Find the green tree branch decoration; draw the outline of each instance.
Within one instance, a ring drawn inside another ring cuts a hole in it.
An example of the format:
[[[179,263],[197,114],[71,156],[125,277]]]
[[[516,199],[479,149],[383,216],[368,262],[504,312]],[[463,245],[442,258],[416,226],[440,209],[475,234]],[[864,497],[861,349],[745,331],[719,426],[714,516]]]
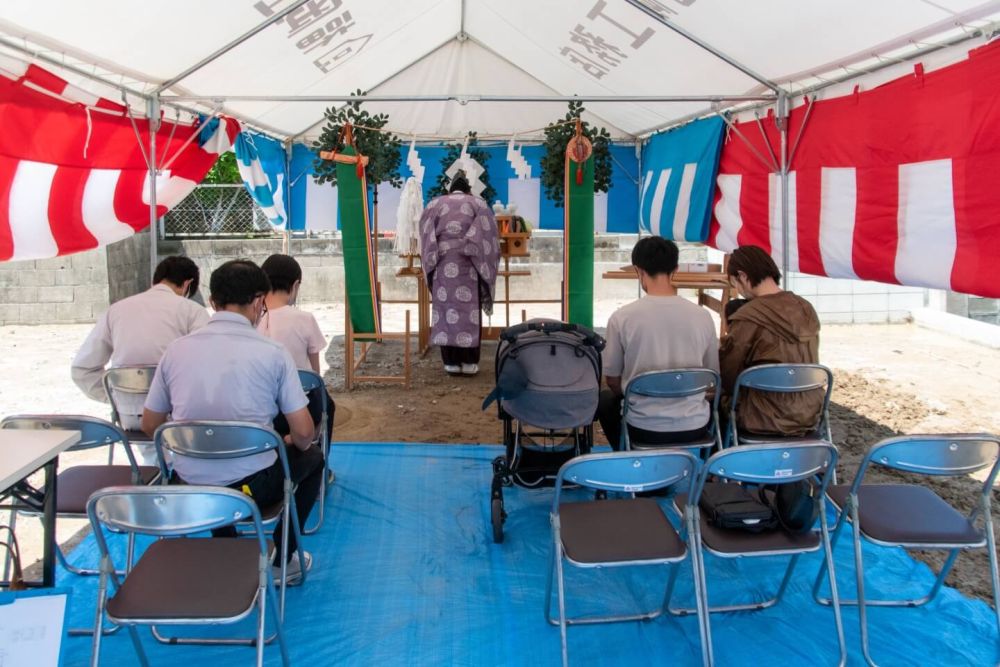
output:
[[[394,133],[379,130],[387,125],[389,118],[387,114],[372,115],[361,107],[362,101],[354,101],[336,109],[331,107],[325,111],[326,123],[319,138],[312,146],[315,151],[338,151],[342,149],[341,131],[346,122],[353,125],[353,133],[357,150],[370,159],[365,171],[369,186],[375,189],[377,204],[377,184],[386,182],[397,188],[402,186],[402,179],[398,171],[401,161],[400,140]],[[317,159],[314,163],[315,172],[314,179],[316,183],[336,185],[336,167],[335,162]],[[358,97],[368,94],[359,89],[353,94]]]
[[[468,132],[468,155],[481,165],[484,171],[480,178],[485,187],[481,195],[485,201],[490,202],[495,198],[496,192],[490,182],[487,166],[489,155],[485,150],[478,146],[477,132]],[[462,143],[457,143],[448,145],[448,151],[441,161],[442,172],[439,176],[435,185],[427,194],[431,198],[447,194],[450,184],[450,180],[445,172],[461,155]]]
[[[575,133],[574,123],[567,122],[581,117],[584,110],[582,102],[571,101],[566,115],[561,119],[547,126],[545,130],[544,153],[541,162],[541,183],[547,197],[554,202],[557,207],[564,207],[565,152],[567,144]],[[592,142],[594,161],[594,192],[607,192],[611,186],[612,166],[610,152],[610,144],[611,136],[605,128],[597,128],[583,121],[583,133]]]

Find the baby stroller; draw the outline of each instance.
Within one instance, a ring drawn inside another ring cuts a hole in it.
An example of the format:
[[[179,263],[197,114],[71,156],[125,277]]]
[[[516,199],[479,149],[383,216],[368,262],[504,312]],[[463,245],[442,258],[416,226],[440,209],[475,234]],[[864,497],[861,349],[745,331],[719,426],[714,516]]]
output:
[[[491,493],[491,520],[494,542],[502,543],[504,519],[503,487],[514,484],[528,488],[552,486],[559,469],[569,458],[590,452],[593,441],[593,420],[597,409],[602,368],[600,353],[606,343],[599,335],[582,326],[550,320],[536,319],[508,328],[501,333],[496,358],[496,387],[483,404],[484,409],[494,400],[498,400],[498,416],[503,422],[505,454],[494,459]]]

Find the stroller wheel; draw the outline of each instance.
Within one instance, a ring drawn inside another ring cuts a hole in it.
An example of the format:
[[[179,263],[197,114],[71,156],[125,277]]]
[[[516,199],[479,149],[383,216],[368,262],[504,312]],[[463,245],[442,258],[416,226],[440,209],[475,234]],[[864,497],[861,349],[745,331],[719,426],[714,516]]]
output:
[[[499,544],[503,542],[503,531],[504,513],[502,500],[498,498],[494,498],[491,502],[491,520],[494,543]]]

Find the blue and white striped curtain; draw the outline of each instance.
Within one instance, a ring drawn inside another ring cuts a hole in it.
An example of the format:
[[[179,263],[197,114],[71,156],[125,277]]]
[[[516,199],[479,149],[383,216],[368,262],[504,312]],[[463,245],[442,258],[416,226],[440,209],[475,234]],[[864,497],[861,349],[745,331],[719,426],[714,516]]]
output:
[[[243,131],[237,137],[234,148],[240,174],[247,190],[275,228],[281,230],[286,229],[288,218],[287,206],[289,189],[285,148],[278,140],[260,134]]]
[[[640,222],[644,230],[676,241],[703,242],[707,240],[724,126],[722,118],[715,117],[693,122],[679,128],[652,136],[643,149],[641,158],[642,192],[640,211]]]

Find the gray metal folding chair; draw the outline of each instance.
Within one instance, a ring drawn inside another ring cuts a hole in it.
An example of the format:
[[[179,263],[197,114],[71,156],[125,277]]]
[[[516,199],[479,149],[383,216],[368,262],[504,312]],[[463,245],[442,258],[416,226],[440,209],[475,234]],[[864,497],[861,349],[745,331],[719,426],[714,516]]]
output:
[[[322,525],[325,514],[325,500],[327,488],[334,481],[333,472],[329,467],[329,453],[330,443],[327,436],[328,430],[327,425],[330,417],[327,412],[327,404],[325,398],[325,383],[320,375],[310,370],[299,369],[298,373],[303,389],[306,393],[313,391],[323,392],[321,401],[322,405],[321,419],[318,426],[319,434],[317,443],[323,455],[325,473],[320,488],[318,500],[318,513],[315,525],[308,528],[303,525],[302,532],[307,535],[316,533]]]
[[[284,475],[283,500],[274,506],[259,508],[265,530],[271,531],[280,518],[284,527],[279,551],[280,573],[279,616],[284,619],[289,529],[293,531],[297,539],[299,562],[305,563],[301,531],[295,506],[294,490],[283,439],[273,429],[252,423],[229,421],[179,421],[162,424],[155,432],[154,440],[164,483],[168,483],[170,478],[165,452],[196,458],[216,460],[242,458],[273,450],[277,453]],[[152,632],[159,640],[171,643],[219,643],[220,640],[206,640],[187,638],[163,638],[154,627]],[[303,566],[301,575],[303,584],[307,573]]]
[[[846,649],[833,563],[831,540],[828,528],[823,494],[830,483],[838,456],[836,448],[830,443],[819,441],[799,441],[795,442],[763,443],[756,446],[731,448],[715,454],[702,467],[701,475],[691,495],[677,494],[674,501],[678,511],[687,512],[696,507],[700,518],[694,522],[693,549],[699,557],[701,576],[708,576],[702,553],[706,551],[723,558],[736,558],[770,556],[791,556],[790,561],[775,596],[766,601],[713,607],[709,605],[707,584],[703,581],[699,594],[705,596],[701,603],[706,612],[706,626],[710,612],[754,611],[772,607],[780,601],[789,583],[800,554],[823,550],[831,588],[835,624],[840,653],[839,665],[846,663]],[[817,502],[819,506],[819,530],[800,534],[792,534],[780,528],[760,533],[723,529],[712,525],[698,503],[707,485],[737,482],[754,485],[791,483],[809,479],[817,485]],[[678,615],[690,614],[693,610],[669,606],[668,611]]]
[[[112,451],[118,443],[123,447],[128,461],[128,465],[78,465],[66,467],[58,473],[56,480],[56,517],[86,519],[86,504],[89,497],[94,491],[108,486],[135,485],[146,485],[155,483],[161,470],[155,466],[138,466],[129,439],[120,428],[106,421],[94,417],[79,415],[18,415],[4,418],[0,423],[1,429],[29,429],[42,430],[49,429],[76,430],[81,432],[81,440],[66,451],[73,452],[105,447]],[[68,562],[60,547],[56,543],[55,552],[62,566],[70,572],[80,575],[99,575],[99,570],[76,567]],[[41,512],[19,504],[17,512],[40,517]],[[129,552],[131,560],[132,546],[130,542]],[[15,512],[10,521],[14,522]]]
[[[817,415],[815,425],[811,432],[802,437],[787,438],[791,440],[808,439],[816,439],[832,442],[829,420],[829,407],[833,385],[833,375],[829,368],[819,364],[766,364],[745,369],[737,378],[734,388],[730,405],[728,432],[725,437],[725,447],[734,444],[753,444],[785,440],[779,436],[763,436],[739,432],[737,421],[737,410],[741,395],[745,396],[748,390],[788,394],[809,392],[819,390],[825,391],[821,409]]]
[[[657,502],[651,498],[631,498],[573,502],[563,502],[564,488],[568,485],[629,494],[676,485],[686,491],[690,490],[698,475],[699,460],[684,450],[657,450],[642,452],[619,452],[579,456],[565,463],[558,472],[550,518],[553,532],[553,556],[546,589],[545,615],[549,623],[560,626],[563,665],[568,665],[567,625],[652,619],[660,615],[671,591],[667,588],[663,604],[653,610],[627,615],[567,618],[565,601],[564,562],[579,568],[597,568],[644,565],[676,565],[688,557],[687,536],[693,533],[694,512],[687,510],[680,516],[681,532],[677,532]],[[711,648],[705,615],[698,612],[704,664],[711,664]],[[559,613],[557,619],[551,616],[553,574],[556,578]],[[696,590],[700,590],[699,564],[692,551],[691,561]]]
[[[870,654],[866,607],[914,607],[924,605],[935,598],[960,551],[984,548],[988,555],[998,632],[1000,634],[1000,579],[998,575],[997,549],[991,515],[992,489],[1000,470],[1000,437],[984,434],[902,436],[885,439],[874,445],[862,460],[852,484],[830,486],[826,495],[841,510],[831,538],[834,545],[848,521],[855,527],[852,532],[858,597],[854,600],[840,600],[841,604],[858,605],[863,654],[868,664],[875,665]],[[948,550],[949,554],[929,592],[921,598],[904,600],[866,599],[861,537],[873,544],[923,550]],[[872,465],[929,477],[962,476],[990,468],[975,505],[969,514],[963,514],[929,488],[913,483],[865,484],[864,476]],[[818,595],[822,569],[813,588],[814,597],[828,605],[829,600]]]
[[[123,396],[128,395],[144,401],[155,375],[156,366],[124,366],[106,370],[102,378],[103,384],[111,406],[111,421],[128,435],[131,444],[144,444],[152,448],[152,439],[139,428],[132,424],[124,424],[122,418],[121,402]],[[113,463],[113,459],[109,459],[109,464]]]
[[[264,533],[258,508],[252,500],[237,491],[220,487],[186,486],[161,486],[153,487],[111,487],[92,494],[86,507],[101,555],[101,569],[95,627],[100,627],[105,616],[116,624],[127,628],[141,665],[149,665],[135,626],[218,624],[237,623],[257,609],[256,635],[241,642],[256,647],[256,665],[263,666],[266,614],[270,610],[284,665],[289,663],[280,620],[275,603],[276,596]],[[122,581],[116,573],[101,526],[122,532],[177,539],[158,539],[151,544]],[[232,524],[237,521],[251,522],[255,538],[189,538],[185,536]],[[100,660],[101,632],[94,632],[91,665],[97,667]]]
[[[698,451],[702,458],[706,458],[713,448],[721,449],[721,435],[719,429],[718,411],[720,378],[716,371],[703,368],[685,368],[679,369],[652,371],[640,374],[631,379],[625,389],[622,407],[621,448],[624,452],[630,450],[653,449],[666,446]],[[685,398],[695,396],[704,396],[711,392],[710,404],[711,408],[708,432],[704,438],[688,443],[681,443],[666,445],[632,441],[627,425],[633,399],[640,397],[659,398],[668,400]]]

